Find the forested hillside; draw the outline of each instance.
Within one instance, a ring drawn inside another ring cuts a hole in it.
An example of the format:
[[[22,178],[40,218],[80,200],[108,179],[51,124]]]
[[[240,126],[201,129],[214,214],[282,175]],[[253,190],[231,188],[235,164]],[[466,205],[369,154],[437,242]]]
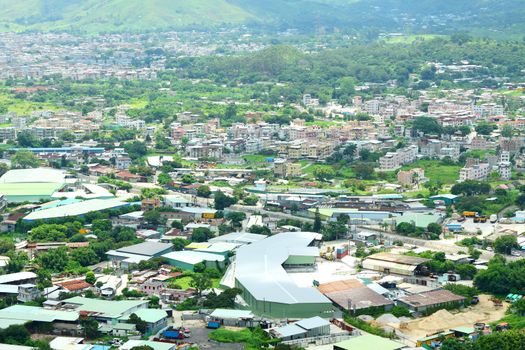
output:
[[[83,0],[0,0],[0,29],[5,30],[54,30],[88,32],[148,31],[189,28],[198,29],[210,29],[219,26],[245,24],[272,30],[281,30],[293,28],[305,31],[334,30],[354,32],[359,31],[398,31],[413,33],[448,33],[460,30],[467,30],[484,35],[494,36],[517,35],[524,27],[525,9],[521,0],[382,0],[175,0]]]

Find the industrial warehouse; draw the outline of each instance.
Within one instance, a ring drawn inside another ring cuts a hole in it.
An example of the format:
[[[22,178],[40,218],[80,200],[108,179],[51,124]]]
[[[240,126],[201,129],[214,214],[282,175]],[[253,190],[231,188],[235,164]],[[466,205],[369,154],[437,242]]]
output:
[[[306,269],[315,269],[316,259],[319,255],[319,235],[315,233],[299,232],[289,232],[275,235],[251,244],[240,247],[237,251],[235,263],[229,268],[234,269],[235,286],[241,289],[243,298],[253,312],[260,315],[277,318],[301,318],[317,316],[325,318],[332,317],[334,309],[330,300],[313,287],[303,288],[297,286],[288,274],[287,269],[301,268]]]
[[[0,177],[0,194],[10,203],[37,202],[43,200],[47,200],[51,199],[53,194],[66,186],[67,181],[65,172],[60,170],[45,168],[39,168],[35,169],[22,169],[10,170]]]

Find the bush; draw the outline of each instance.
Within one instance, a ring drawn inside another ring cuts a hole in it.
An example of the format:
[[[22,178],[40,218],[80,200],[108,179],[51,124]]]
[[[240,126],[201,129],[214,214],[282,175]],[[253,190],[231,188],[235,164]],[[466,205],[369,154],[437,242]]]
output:
[[[396,317],[412,317],[412,315],[409,309],[403,306],[401,306],[395,305],[397,306],[394,306],[390,312],[390,313]]]

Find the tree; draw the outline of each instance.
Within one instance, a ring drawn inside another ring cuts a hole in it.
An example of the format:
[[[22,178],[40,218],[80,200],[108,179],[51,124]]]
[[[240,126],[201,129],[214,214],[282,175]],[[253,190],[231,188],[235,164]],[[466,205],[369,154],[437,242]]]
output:
[[[9,169],[8,165],[4,163],[0,163],[0,176],[4,175]]]
[[[502,127],[501,132],[501,136],[506,137],[512,137],[513,133],[513,129],[511,125],[507,124],[506,124]]]
[[[195,176],[192,174],[185,174],[181,177],[181,181],[185,184],[192,184],[196,182]]]
[[[67,252],[67,248],[61,246],[60,248],[48,250],[48,251],[39,255],[36,259],[40,267],[43,267],[47,269],[52,272],[63,272],[68,264],[68,260],[69,260]]]
[[[319,208],[317,208],[315,214],[313,228],[312,230],[319,233],[320,232],[322,228],[322,224]]]
[[[442,233],[442,229],[441,225],[440,225],[436,223],[429,223],[427,227],[427,231],[434,234],[439,235]]]
[[[126,151],[130,157],[130,158],[135,159],[145,156],[147,153],[147,148],[145,144],[145,143],[138,141],[134,141],[125,143],[123,146]]]
[[[222,191],[218,191],[214,193],[214,208],[217,210],[224,210],[224,209],[229,207],[237,202],[237,200],[233,197],[225,195]]]
[[[374,164],[372,163],[359,162],[352,166],[352,169],[358,179],[366,180],[373,179],[374,177]]]
[[[23,344],[30,340],[31,335],[25,326],[21,325],[11,325],[5,329],[0,332],[0,339],[3,343],[4,341],[18,344]]]
[[[140,346],[136,346],[130,349],[133,350],[153,350],[155,349],[150,346],[146,345],[142,345]]]
[[[490,193],[491,189],[490,184],[481,181],[473,180],[467,180],[460,183],[455,184],[451,189],[451,193],[457,195],[462,194],[466,196],[481,195]]]
[[[266,226],[262,226],[254,225],[249,228],[249,232],[251,233],[264,235],[269,236],[271,235],[271,230]]]
[[[85,280],[86,282],[92,285],[94,285],[96,283],[96,279],[95,275],[93,271],[89,271],[86,273]]]
[[[416,232],[416,228],[415,224],[406,222],[402,222],[396,225],[396,232],[402,235],[408,235],[412,234]]]
[[[519,246],[517,242],[517,237],[512,235],[502,235],[495,240],[493,245],[494,247],[494,251],[498,253],[510,255],[513,248],[514,249],[519,249]]]
[[[173,180],[172,180],[171,176],[167,173],[161,172],[163,173],[159,174],[157,180],[159,184],[164,186],[167,185],[171,184]]]
[[[195,273],[195,274],[191,276],[191,280],[189,284],[191,287],[195,289],[198,296],[200,296],[204,290],[206,290],[212,287],[212,281],[208,274],[204,273]]]
[[[52,282],[52,278],[51,273],[46,269],[42,268],[37,270],[37,285],[38,289],[43,290],[46,288],[51,287],[53,286]]]
[[[252,195],[245,197],[243,200],[243,204],[247,206],[256,206],[259,200],[259,198],[258,197],[254,195]]]
[[[316,166],[313,171],[313,174],[317,180],[322,181],[326,181],[334,178],[336,174],[334,169],[330,167],[322,166],[324,167],[318,166]]]
[[[153,225],[160,225],[165,223],[165,218],[164,220],[159,210],[153,209],[155,210],[151,210],[144,213],[144,220],[149,223]]]
[[[98,330],[99,327],[99,323],[95,320],[91,318],[87,318],[85,319],[81,319],[80,324],[84,334],[84,337],[88,339],[94,339],[99,338],[100,334]]]
[[[173,250],[176,251],[181,251],[191,242],[187,240],[182,238],[176,238],[171,241],[173,245]]]
[[[338,221],[334,222],[330,222],[326,225],[323,227],[322,232],[324,240],[328,241],[333,240],[337,240],[341,238],[345,237],[348,231],[346,225]]]
[[[516,199],[514,203],[522,209],[524,209],[525,207],[525,194],[520,194]]]
[[[436,119],[428,117],[417,117],[413,122],[412,129],[415,137],[417,131],[421,132],[425,134],[433,134],[440,135],[444,132],[442,126],[438,123]]]
[[[246,214],[242,212],[228,212],[225,217],[226,219],[231,221],[231,226],[234,227],[240,227],[242,222],[242,221],[246,219]]]
[[[40,164],[40,162],[33,152],[26,150],[18,150],[11,158],[11,163],[13,168],[20,168],[24,169],[29,168],[37,168]]]
[[[77,248],[70,253],[70,256],[71,260],[76,261],[82,266],[84,267],[88,266],[93,265],[99,262],[99,257],[91,247],[79,247],[81,248]]]
[[[477,124],[475,128],[475,129],[478,134],[483,135],[490,135],[492,132],[496,127],[495,125],[484,122]]]
[[[211,194],[211,192],[210,187],[206,185],[203,185],[197,188],[197,196],[205,198],[209,198]]]
[[[142,334],[145,334],[147,331],[147,323],[139,317],[134,313],[130,315],[128,319],[128,323],[134,324],[137,330],[138,331]]]
[[[198,227],[200,228],[196,228],[192,231],[191,240],[194,242],[205,242],[209,240],[209,239],[213,237],[213,234],[210,229],[209,229],[205,227]]]

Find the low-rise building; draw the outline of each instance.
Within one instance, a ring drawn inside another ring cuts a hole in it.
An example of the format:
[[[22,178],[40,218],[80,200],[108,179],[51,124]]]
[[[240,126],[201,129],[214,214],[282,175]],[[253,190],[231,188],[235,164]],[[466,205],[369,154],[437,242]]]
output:
[[[115,268],[120,268],[125,270],[130,268],[132,265],[137,264],[142,261],[146,261],[156,257],[159,257],[172,251],[173,245],[170,243],[148,242],[150,241],[109,251],[106,254],[109,260]]]
[[[475,164],[471,166],[466,166],[461,169],[459,175],[459,182],[463,182],[467,180],[485,180],[488,176],[490,172],[490,165],[487,163],[483,163],[479,164]]]
[[[299,177],[302,173],[301,165],[300,163],[288,161],[284,159],[277,159],[274,161],[273,168],[274,174],[276,177],[287,178]]]
[[[427,292],[405,296],[398,299],[398,303],[408,308],[412,311],[418,312],[422,312],[428,309],[433,309],[439,307],[445,307],[453,305],[462,305],[465,301],[465,297],[457,295],[447,290],[436,290]]]

